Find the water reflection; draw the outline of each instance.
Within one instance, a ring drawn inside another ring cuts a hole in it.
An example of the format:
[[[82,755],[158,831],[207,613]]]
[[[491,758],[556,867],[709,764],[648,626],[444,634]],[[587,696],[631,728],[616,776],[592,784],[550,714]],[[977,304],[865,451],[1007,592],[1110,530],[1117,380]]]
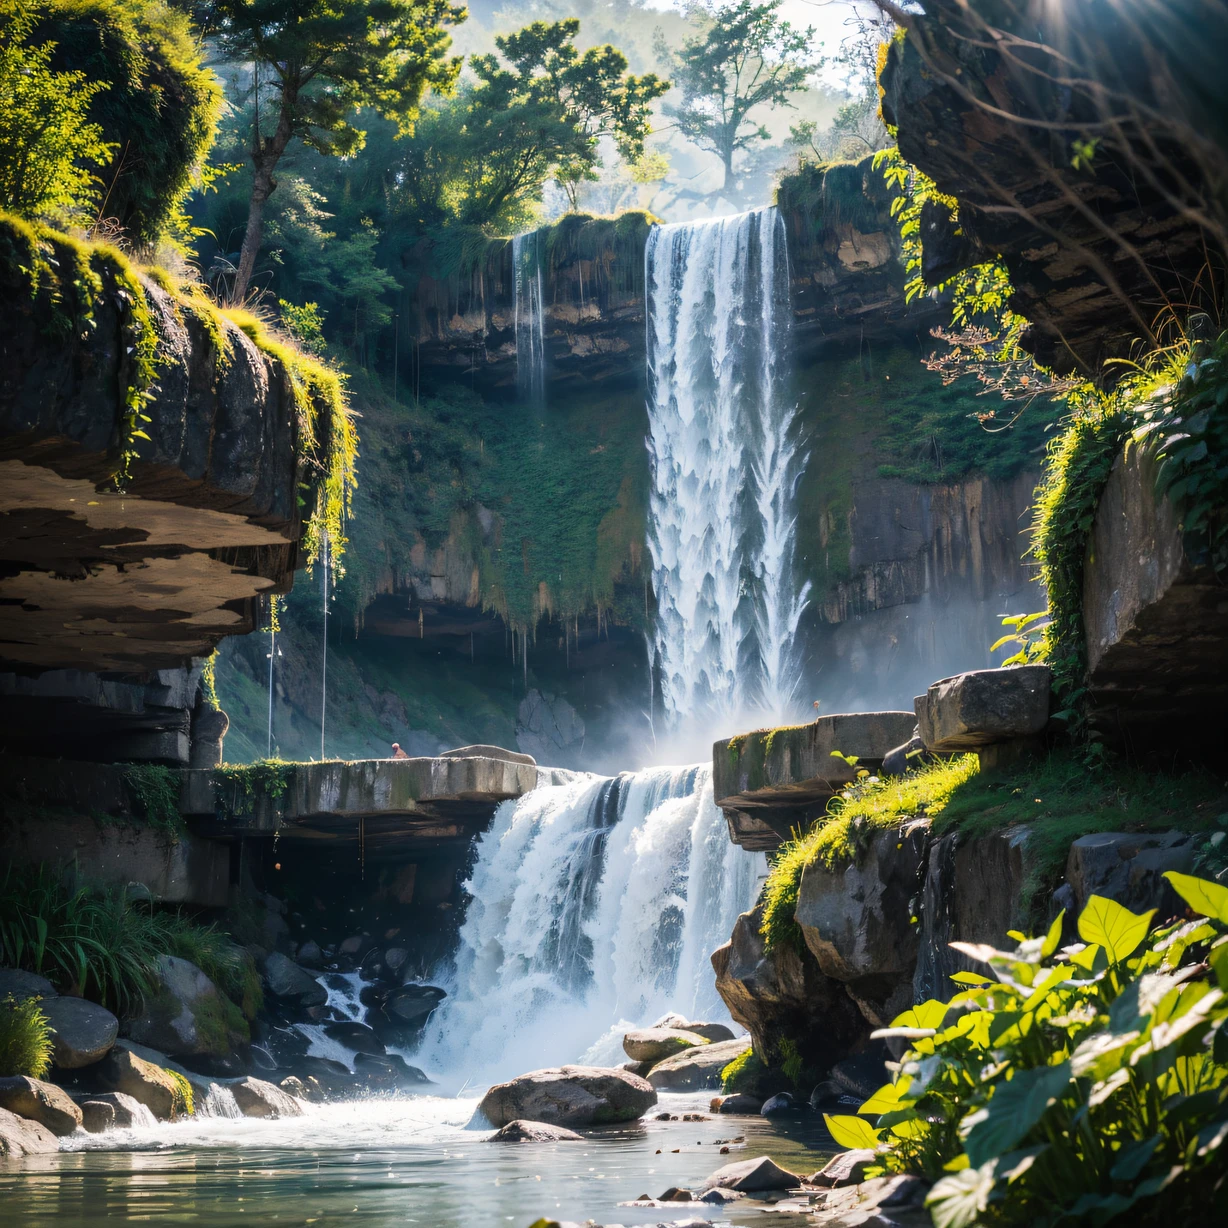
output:
[[[224,1226],[267,1222],[322,1226],[359,1221],[374,1227],[420,1223],[442,1228],[514,1225],[523,1228],[539,1215],[631,1225],[660,1222],[664,1212],[616,1205],[642,1194],[658,1194],[669,1185],[696,1186],[714,1169],[735,1158],[766,1153],[794,1171],[810,1172],[822,1162],[823,1129],[812,1116],[783,1125],[754,1118],[718,1118],[694,1123],[650,1121],[633,1127],[591,1132],[581,1144],[489,1144],[485,1132],[463,1130],[475,1102],[425,1099],[328,1106],[297,1122],[192,1123],[112,1136],[122,1150],[83,1149],[0,1166],[0,1224],[62,1227],[113,1222]],[[735,1206],[705,1214],[716,1223],[735,1225],[762,1223],[761,1211]],[[706,1096],[665,1096],[660,1109],[681,1114],[706,1107]],[[748,1146],[721,1157],[717,1140],[745,1133]]]

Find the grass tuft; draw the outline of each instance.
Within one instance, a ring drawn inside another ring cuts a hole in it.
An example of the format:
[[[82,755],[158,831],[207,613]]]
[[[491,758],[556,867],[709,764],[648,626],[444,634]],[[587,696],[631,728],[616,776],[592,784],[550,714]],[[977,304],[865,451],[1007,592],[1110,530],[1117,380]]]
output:
[[[53,1048],[49,1025],[36,997],[19,999],[9,994],[0,1003],[0,1077],[24,1076],[40,1079],[50,1066]]]

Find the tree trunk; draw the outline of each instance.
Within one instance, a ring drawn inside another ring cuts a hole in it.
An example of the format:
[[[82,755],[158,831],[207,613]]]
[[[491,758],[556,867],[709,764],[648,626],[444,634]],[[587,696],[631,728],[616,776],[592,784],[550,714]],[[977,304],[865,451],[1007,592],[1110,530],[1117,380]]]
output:
[[[724,178],[721,191],[725,191],[729,190],[733,173],[732,169],[733,151],[731,148],[723,152]]]
[[[257,134],[252,153],[255,172],[247,222],[234,284],[230,296],[233,303],[242,303],[246,297],[262,237],[263,212],[268,199],[277,186],[273,174],[292,136],[296,96],[283,87],[281,105],[277,126],[272,136],[262,139]]]

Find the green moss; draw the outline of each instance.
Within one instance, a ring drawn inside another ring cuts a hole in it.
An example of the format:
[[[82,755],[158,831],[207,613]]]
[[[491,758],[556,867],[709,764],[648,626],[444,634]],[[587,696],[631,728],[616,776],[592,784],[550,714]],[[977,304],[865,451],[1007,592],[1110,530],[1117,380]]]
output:
[[[232,819],[253,815],[261,801],[267,799],[276,814],[280,810],[282,801],[289,787],[295,764],[279,759],[262,759],[249,764],[224,764],[213,770],[214,789],[220,817]]]
[[[250,1042],[250,1030],[242,1012],[229,998],[220,993],[194,1003],[192,1012],[198,1036],[212,1057],[221,1057],[233,1053],[236,1047]]]
[[[966,755],[952,760],[927,765],[905,776],[865,782],[850,787],[843,796],[832,799],[827,820],[785,842],[775,855],[762,893],[763,911],[761,930],[767,952],[789,943],[800,948],[802,936],[794,918],[802,876],[806,868],[817,863],[830,870],[855,859],[876,830],[895,827],[906,819],[941,814],[961,787],[976,775],[979,765],[975,755]]]
[[[744,1091],[754,1092],[760,1078],[766,1071],[765,1065],[752,1048],[750,1046],[723,1068],[721,1074],[722,1090],[726,1095]]]
[[[864,232],[881,230],[888,206],[881,176],[873,167],[871,155],[857,161],[839,161],[827,163],[805,163],[794,172],[782,178],[777,189],[776,204],[783,212],[794,213],[804,228],[817,236],[841,225],[850,225]]]
[[[192,1116],[195,1110],[193,1089],[188,1080],[182,1075],[175,1071],[160,1067],[173,1084],[172,1101],[172,1120],[185,1116]]]
[[[165,833],[173,842],[177,842],[186,830],[179,808],[180,794],[180,778],[178,772],[164,766],[149,764],[133,764],[124,768],[124,785],[130,797],[134,814],[150,827]]]

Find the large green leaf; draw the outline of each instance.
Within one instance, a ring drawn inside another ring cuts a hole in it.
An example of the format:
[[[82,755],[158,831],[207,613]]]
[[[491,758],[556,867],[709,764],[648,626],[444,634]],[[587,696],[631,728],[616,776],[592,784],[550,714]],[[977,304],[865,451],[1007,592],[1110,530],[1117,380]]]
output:
[[[1111,963],[1118,963],[1130,956],[1144,940],[1155,912],[1154,908],[1143,914],[1135,914],[1114,900],[1092,894],[1078,921],[1078,932],[1085,942],[1102,945]]]
[[[978,1167],[1016,1147],[1071,1082],[1070,1062],[1066,1061],[1057,1066],[1046,1066],[1017,1072],[1009,1081],[998,1085],[987,1108],[972,1115],[968,1120],[973,1123],[964,1143],[972,1166]]]
[[[824,1120],[830,1134],[841,1147],[852,1149],[872,1149],[878,1146],[879,1140],[877,1130],[867,1122],[858,1117],[845,1115],[835,1116],[824,1114]]]
[[[1228,925],[1228,887],[1205,879],[1168,870],[1163,876],[1194,911]]]
[[[977,1222],[978,1217],[986,1210],[994,1185],[994,1162],[992,1161],[978,1168],[969,1167],[941,1179],[935,1184],[925,1201],[936,1228],[967,1228]]]
[[[900,1108],[902,1103],[907,1097],[911,1080],[907,1077],[902,1077],[899,1081],[885,1085],[879,1089],[859,1107],[858,1113],[876,1115],[892,1112]]]

